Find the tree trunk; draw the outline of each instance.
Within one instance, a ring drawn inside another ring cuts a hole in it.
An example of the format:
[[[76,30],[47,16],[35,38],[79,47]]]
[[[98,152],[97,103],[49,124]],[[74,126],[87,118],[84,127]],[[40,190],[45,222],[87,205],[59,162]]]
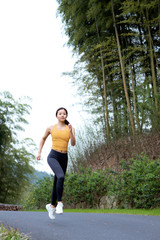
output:
[[[154,48],[151,32],[149,24],[149,21],[148,10],[146,10],[146,16],[143,10],[142,8],[142,13],[145,20],[145,24],[148,32],[148,36],[149,50],[150,59],[151,69],[151,74],[153,85],[154,100],[155,104],[156,116],[158,112],[158,99],[157,84],[155,68],[154,57]]]
[[[156,77],[155,68],[154,59],[154,55],[152,45],[152,40],[150,28],[148,25],[149,40],[149,46],[150,54],[151,70],[152,76],[153,88],[155,100],[155,107],[157,113],[158,111],[158,97],[157,86]]]
[[[105,106],[105,110],[106,122],[106,126],[107,136],[108,140],[110,138],[109,125],[109,121],[108,106],[107,100],[106,85],[106,80],[104,68],[104,63],[102,51],[101,47],[100,48],[101,65],[102,71],[103,82],[104,98]],[[100,39],[98,27],[96,19],[95,19],[97,34],[99,43],[100,41]]]
[[[135,87],[135,83],[134,76],[133,67],[132,67],[129,59],[130,68],[131,76],[132,85],[133,97],[133,103],[135,115],[137,126],[138,132],[140,132],[140,127],[138,115],[137,106],[136,96]]]
[[[159,1],[158,8],[158,15],[160,16],[160,3]],[[158,21],[159,25],[159,33],[160,31],[160,17],[159,19]]]
[[[112,90],[111,95],[112,99],[113,111],[114,125],[115,138],[119,137],[119,126],[120,122],[118,120],[118,116],[117,118],[118,112],[117,111],[117,107],[114,94]]]
[[[133,118],[130,104],[128,93],[127,87],[125,74],[124,65],[122,57],[121,48],[119,38],[118,32],[116,24],[115,15],[114,11],[113,0],[111,0],[112,8],[112,12],[114,25],[116,38],[118,49],[119,57],[120,61],[121,69],[122,76],[124,89],[127,105],[129,113],[130,124],[131,124],[132,133],[134,136],[135,132],[134,122]]]

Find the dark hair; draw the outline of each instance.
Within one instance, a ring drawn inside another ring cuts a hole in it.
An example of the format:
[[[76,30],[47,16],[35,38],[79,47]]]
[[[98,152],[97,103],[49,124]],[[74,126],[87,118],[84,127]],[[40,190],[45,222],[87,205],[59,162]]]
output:
[[[68,115],[68,111],[63,107],[59,107],[61,108],[58,108],[56,112],[56,117],[57,115],[59,110],[65,110],[67,117]],[[66,119],[65,121],[65,124],[68,125],[69,125],[69,123]]]

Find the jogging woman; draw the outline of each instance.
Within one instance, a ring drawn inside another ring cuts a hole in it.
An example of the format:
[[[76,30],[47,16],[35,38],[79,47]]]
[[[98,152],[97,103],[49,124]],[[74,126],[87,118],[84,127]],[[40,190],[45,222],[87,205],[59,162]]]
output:
[[[60,214],[64,213],[63,212],[63,208],[62,197],[63,190],[64,178],[66,172],[68,160],[67,150],[68,148],[68,143],[70,139],[70,141],[72,146],[74,146],[76,141],[75,140],[75,130],[70,123],[66,120],[68,115],[68,113],[66,109],[62,107],[63,108],[59,108],[56,112],[56,116],[58,120],[58,123],[54,125],[47,128],[44,135],[41,140],[38,153],[37,160],[40,160],[41,156],[41,152],[44,144],[48,136],[51,134],[52,138],[52,148],[47,158],[48,163],[55,175],[54,177],[54,181],[52,193],[51,203],[46,205],[46,208],[48,212],[51,219],[55,219],[55,213]],[[57,206],[56,207],[56,202],[58,202]]]

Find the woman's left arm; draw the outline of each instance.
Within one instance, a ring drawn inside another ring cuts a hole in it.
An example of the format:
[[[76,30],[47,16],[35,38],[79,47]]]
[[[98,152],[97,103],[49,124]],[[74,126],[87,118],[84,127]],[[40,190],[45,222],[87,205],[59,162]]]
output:
[[[71,140],[71,145],[74,146],[75,146],[76,142],[75,137],[75,130],[70,123],[68,126],[69,128]]]

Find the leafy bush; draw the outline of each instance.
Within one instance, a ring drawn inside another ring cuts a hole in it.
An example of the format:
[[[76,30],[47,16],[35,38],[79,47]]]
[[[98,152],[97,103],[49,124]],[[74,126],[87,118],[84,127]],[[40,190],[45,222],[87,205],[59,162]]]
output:
[[[101,197],[107,193],[108,179],[105,171],[99,170],[96,172],[92,172],[92,170],[88,168],[89,169],[85,169],[81,168],[80,172],[78,173],[79,174],[75,173],[66,174],[64,186],[63,202],[64,201],[66,206],[68,204],[71,206],[75,206],[76,204],[80,204],[80,207],[98,207]],[[28,198],[26,200],[24,208],[27,209],[36,209],[45,208],[46,203],[49,203],[51,200],[51,196],[53,184],[53,177],[51,176],[49,177],[45,177],[37,182],[32,188]]]
[[[98,170],[94,172],[89,168],[80,168],[78,173],[71,172],[70,174],[66,174],[64,185],[64,191],[63,200],[66,206],[72,207],[87,208],[98,208],[100,204],[100,198],[106,195],[109,196],[114,196],[118,203],[118,207],[123,208],[151,208],[160,207],[160,160],[155,161],[151,160],[145,155],[141,154],[130,159],[127,162],[123,160],[121,162],[121,172],[115,172],[110,169],[104,170]],[[53,183],[53,176],[45,177],[45,178],[38,181],[31,192],[29,198],[26,202],[26,207],[32,209],[37,209],[45,207],[46,203],[50,202]]]
[[[107,193],[108,179],[106,172],[106,171],[99,170],[95,172],[92,172],[91,168],[84,169],[82,167],[79,173],[70,173],[70,174],[66,176],[65,181],[64,192],[64,196],[63,200],[67,204],[75,206],[77,203],[81,207],[90,207],[90,208],[94,207],[98,207],[100,202],[101,197]]]
[[[36,209],[45,208],[45,206],[46,204],[51,202],[51,197],[53,185],[53,176],[51,175],[47,177],[45,177],[37,181],[35,185],[33,185],[30,193],[27,199],[26,199],[24,208],[29,209]]]
[[[119,203],[122,207],[133,208],[143,208],[160,207],[160,161],[151,160],[145,155],[142,154],[130,159],[127,162],[123,160],[121,161],[122,172],[115,175],[111,177],[114,179],[114,184],[110,185],[110,191],[114,193],[118,199]]]
[[[28,235],[21,233],[15,229],[11,227],[7,226],[8,227],[4,227],[3,225],[4,224],[0,225],[0,239],[3,240],[28,240],[32,238]]]

